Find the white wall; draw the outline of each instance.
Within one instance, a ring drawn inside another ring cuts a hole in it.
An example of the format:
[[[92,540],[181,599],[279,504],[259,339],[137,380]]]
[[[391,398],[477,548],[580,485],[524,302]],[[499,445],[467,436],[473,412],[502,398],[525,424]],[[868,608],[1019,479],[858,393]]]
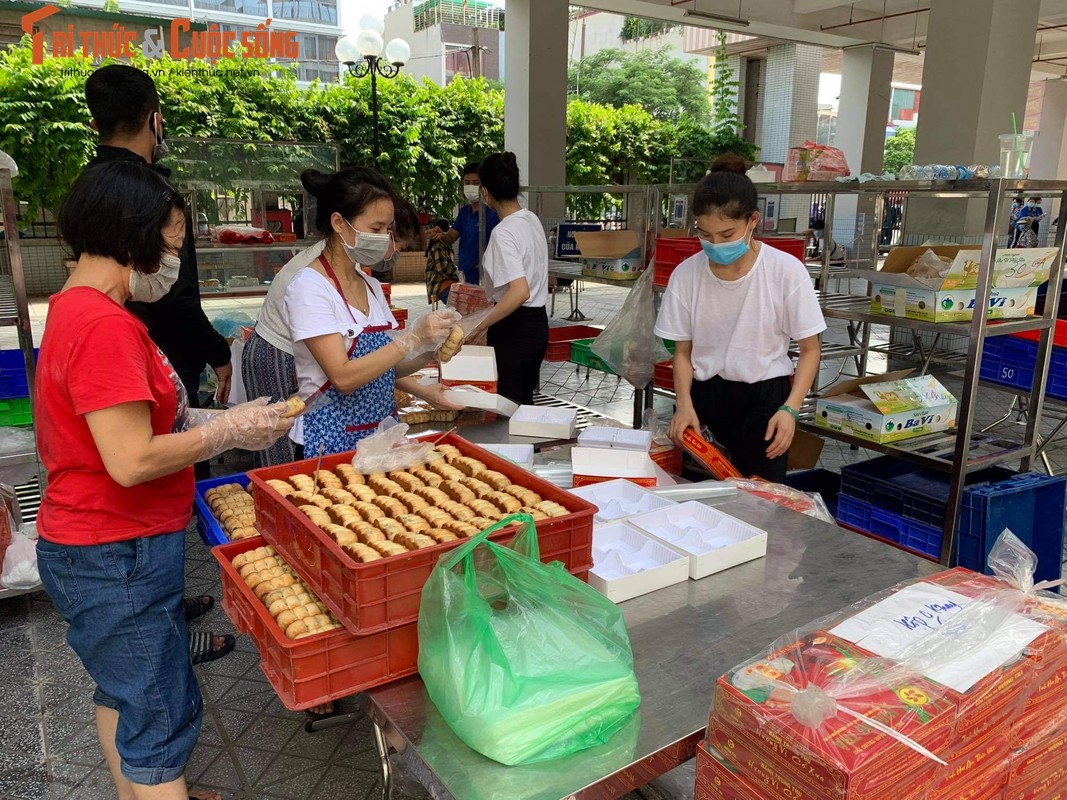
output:
[[[398,37],[406,40],[411,46],[412,54],[408,64],[404,66],[404,71],[416,79],[428,78],[439,85],[443,85],[445,78],[444,45],[441,39],[441,26],[435,25],[417,33],[414,29],[414,3],[406,3],[390,11],[385,17],[385,42]]]

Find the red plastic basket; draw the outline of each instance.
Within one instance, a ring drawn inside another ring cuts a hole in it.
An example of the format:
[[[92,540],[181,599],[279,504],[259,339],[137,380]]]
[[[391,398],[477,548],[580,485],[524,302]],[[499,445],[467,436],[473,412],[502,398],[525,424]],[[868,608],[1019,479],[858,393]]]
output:
[[[422,589],[438,559],[462,541],[450,542],[369,563],[359,563],[266,483],[274,478],[284,480],[296,473],[308,474],[316,468],[317,458],[249,472],[251,490],[254,498],[257,528],[351,633],[365,635],[415,622],[418,617]],[[453,433],[441,440],[456,447],[466,456],[474,457],[514,481],[567,508],[574,513],[536,522],[542,561],[561,561],[572,574],[578,575],[592,568],[592,531],[595,506],[530,474],[513,463],[480,448]],[[325,470],[351,461],[352,452],[324,457],[321,464]],[[493,534],[493,541],[510,541],[515,532],[512,528]]]
[[[288,638],[232,565],[232,559],[239,554],[267,544],[263,538],[256,537],[212,548],[212,552],[220,565],[223,609],[238,631],[251,637],[260,654],[262,670],[284,705],[291,710],[300,710],[354,694],[417,673],[418,645],[417,622],[369,636],[355,636],[343,628],[295,640]]]
[[[1053,332],[1053,338],[1052,343],[1054,347],[1067,348],[1067,320],[1056,320]],[[1039,341],[1041,331],[1035,330],[1012,334],[1011,336],[1016,338],[1033,341]]]
[[[658,237],[655,242],[654,273],[653,281],[655,286],[665,287],[668,283],[670,276],[676,267],[683,261],[701,250],[699,239],[695,237],[667,238]]]
[[[674,391],[673,361],[669,360],[654,364],[653,385],[666,390]]]
[[[549,343],[544,360],[551,362],[569,361],[571,354],[571,343],[577,340],[596,338],[601,333],[602,329],[584,325],[552,327],[549,330]]]
[[[758,238],[762,243],[792,255],[803,262],[805,258],[806,241],[806,237],[788,236],[768,236]]]

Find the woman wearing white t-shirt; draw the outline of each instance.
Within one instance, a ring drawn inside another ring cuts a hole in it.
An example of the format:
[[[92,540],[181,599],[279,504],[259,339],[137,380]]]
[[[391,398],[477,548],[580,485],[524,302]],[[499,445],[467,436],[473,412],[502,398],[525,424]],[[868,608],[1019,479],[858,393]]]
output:
[[[306,190],[317,199],[316,227],[327,238],[321,252],[291,278],[284,292],[284,314],[293,350],[300,397],[306,397],[323,388],[329,402],[299,418],[290,435],[308,456],[349,451],[395,411],[393,392],[395,386],[439,406],[457,408],[445,400],[440,384],[424,385],[406,376],[420,367],[444,341],[454,324],[454,312],[433,312],[415,319],[403,334],[389,335],[398,327],[378,281],[365,275],[360,266],[380,263],[393,247],[390,227],[393,223],[395,195],[389,183],[377,171],[365,168],[347,168],[331,175],[308,169],[301,177]]]
[[[548,269],[547,242],[542,224],[535,214],[521,207],[518,201],[520,178],[515,156],[511,151],[487,156],[479,169],[483,198],[487,206],[497,212],[500,219],[489,240],[483,259],[483,282],[488,298],[496,304],[480,328],[488,328],[487,344],[495,348],[498,376],[498,393],[519,404],[532,404],[548,342],[548,320],[546,308],[548,297]]]
[[[671,276],[655,328],[656,335],[677,341],[673,375],[678,399],[669,434],[678,442],[687,428],[709,427],[717,441],[729,450],[733,463],[742,473],[780,482],[786,476],[787,456],[802,403],[818,373],[820,361],[819,335],[826,327],[810,278],[801,261],[753,239],[759,220],[756,188],[744,173],[744,161],[735,155],[720,156],[698,186],[692,204],[702,251],[681,263]],[[795,372],[788,352],[791,341],[798,341],[800,355]]]

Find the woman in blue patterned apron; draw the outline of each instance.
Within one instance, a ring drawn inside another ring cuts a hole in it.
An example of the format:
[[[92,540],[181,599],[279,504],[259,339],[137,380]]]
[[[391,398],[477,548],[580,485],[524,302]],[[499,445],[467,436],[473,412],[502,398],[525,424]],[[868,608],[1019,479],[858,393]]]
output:
[[[292,278],[285,292],[285,313],[292,339],[300,396],[305,397],[324,389],[329,402],[300,418],[290,435],[307,457],[354,450],[360,440],[373,433],[382,420],[394,413],[394,386],[440,407],[456,408],[444,398],[441,384],[425,385],[405,376],[420,368],[443,342],[454,324],[451,312],[434,312],[415,319],[404,333],[394,334],[398,327],[378,281],[364,274],[360,266],[381,262],[394,248],[390,231],[394,216],[395,194],[389,184],[376,170],[346,169],[331,175],[308,169],[302,176],[303,185],[317,201],[316,226],[327,239],[320,255]]]

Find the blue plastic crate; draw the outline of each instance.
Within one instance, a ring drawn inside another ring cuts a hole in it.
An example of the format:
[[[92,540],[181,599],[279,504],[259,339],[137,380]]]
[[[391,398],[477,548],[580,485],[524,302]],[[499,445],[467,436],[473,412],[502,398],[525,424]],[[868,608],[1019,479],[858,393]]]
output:
[[[838,520],[858,530],[872,534],[921,555],[935,559],[940,557],[943,534],[942,529],[912,520],[878,507],[841,495],[838,500]]]
[[[1061,400],[1067,400],[1067,349],[1059,347],[1052,347],[1048,377],[1046,385],[1046,395]]]
[[[236,483],[247,489],[250,481],[246,473],[239,473],[230,476],[208,479],[196,482],[195,487],[195,507],[197,515],[197,531],[205,545],[212,547],[230,542],[226,533],[212,513],[209,505],[205,499],[205,495],[208,490],[225,484]]]
[[[912,472],[901,476],[892,482],[904,491],[903,516],[907,519],[914,520],[924,525],[931,526],[941,531],[944,527],[950,488],[950,480],[947,474],[917,468]],[[986,483],[1002,481],[1013,477],[1016,473],[1005,468],[994,467],[967,474],[964,485],[971,487]]]
[[[902,460],[887,456],[841,467],[841,495],[899,514],[903,512],[903,490],[891,483],[892,480],[915,470],[915,466]]]
[[[1033,473],[1014,477],[1008,481],[971,488],[965,493],[961,515],[958,552],[958,565],[991,575],[987,565],[988,556],[1001,532],[1008,528],[1034,551],[1038,558],[1037,581],[1059,579],[1061,573],[1067,503],[1067,478],[1050,476]]]
[[[14,350],[0,350],[0,399],[11,399],[29,397],[29,392],[28,382],[22,350]],[[36,360],[40,351],[35,348],[34,355]]]
[[[983,352],[980,369],[980,377],[985,380],[1002,385],[1029,391],[1032,387],[1036,365],[1037,343],[1032,341],[1008,336],[987,338]]]
[[[791,487],[807,493],[817,493],[822,497],[830,513],[836,518],[838,496],[840,492],[841,476],[826,469],[812,469],[790,473],[785,480],[785,484]]]
[[[838,521],[860,530],[869,531],[872,507],[868,504],[844,495],[839,495],[837,509],[835,517]]]

